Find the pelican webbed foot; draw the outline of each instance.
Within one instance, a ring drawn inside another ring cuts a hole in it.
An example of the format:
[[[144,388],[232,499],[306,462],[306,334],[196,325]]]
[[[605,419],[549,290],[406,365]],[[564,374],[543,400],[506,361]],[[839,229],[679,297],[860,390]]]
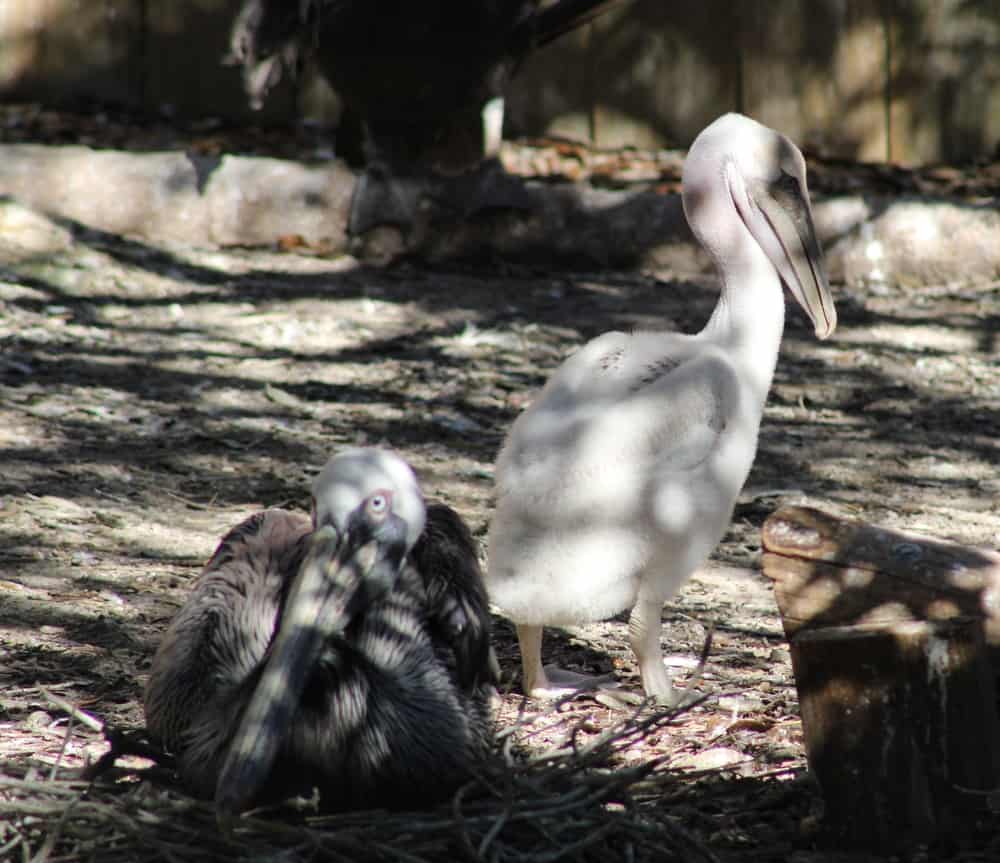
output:
[[[541,659],[542,627],[533,625],[516,625],[522,660],[522,682],[524,694],[531,698],[548,699],[560,699],[580,693],[601,690],[617,690],[621,686],[612,675],[588,675],[563,669],[553,665],[542,666]]]

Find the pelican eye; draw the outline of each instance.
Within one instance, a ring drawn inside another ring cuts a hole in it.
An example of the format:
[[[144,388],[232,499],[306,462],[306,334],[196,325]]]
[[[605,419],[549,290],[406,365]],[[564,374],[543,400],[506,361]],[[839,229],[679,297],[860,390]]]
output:
[[[801,195],[801,188],[799,180],[795,175],[782,169],[777,179],[771,185],[772,190],[784,191],[785,193]]]
[[[385,517],[389,510],[391,505],[391,493],[387,491],[378,491],[371,495],[365,502],[364,508],[367,516],[374,519],[380,520]]]
[[[768,190],[772,198],[788,211],[793,213],[801,209],[805,200],[805,196],[799,178],[785,171],[781,170],[778,178],[771,182],[768,186]]]

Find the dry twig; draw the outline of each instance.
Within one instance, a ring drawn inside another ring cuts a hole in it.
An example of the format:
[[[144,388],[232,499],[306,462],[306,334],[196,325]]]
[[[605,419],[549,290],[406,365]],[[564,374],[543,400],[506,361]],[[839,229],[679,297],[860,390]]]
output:
[[[230,835],[219,833],[211,805],[134,779],[127,770],[115,773],[132,781],[86,783],[70,777],[41,781],[25,765],[3,764],[0,772],[0,848],[9,853],[20,847],[24,859],[75,861],[163,863],[270,859],[425,863],[447,859],[549,863],[561,860],[592,861],[618,860],[714,863],[714,854],[676,825],[650,793],[650,780],[669,781],[661,758],[637,764],[622,763],[622,754],[646,736],[673,722],[678,712],[643,707],[601,735],[589,735],[578,726],[569,730],[565,743],[553,750],[528,756],[515,754],[518,728],[501,735],[502,749],[448,804],[420,812],[363,811],[304,818],[288,808],[240,817]],[[641,801],[632,791],[642,786]]]

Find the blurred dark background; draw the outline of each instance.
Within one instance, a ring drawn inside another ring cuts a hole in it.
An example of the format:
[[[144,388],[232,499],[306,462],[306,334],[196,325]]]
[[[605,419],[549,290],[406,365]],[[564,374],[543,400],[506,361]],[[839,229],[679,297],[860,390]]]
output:
[[[1000,3],[989,0],[635,0],[531,55],[507,88],[506,136],[564,135],[601,147],[686,146],[705,123],[726,110],[742,110],[827,156],[911,164],[992,158],[1000,133]],[[240,0],[6,0],[0,7],[0,102],[35,101],[51,106],[112,105],[185,121],[203,118],[283,124],[305,119],[336,125],[341,111],[337,97],[315,72],[307,68],[296,82],[285,76],[258,113],[249,109],[238,68],[221,65]]]

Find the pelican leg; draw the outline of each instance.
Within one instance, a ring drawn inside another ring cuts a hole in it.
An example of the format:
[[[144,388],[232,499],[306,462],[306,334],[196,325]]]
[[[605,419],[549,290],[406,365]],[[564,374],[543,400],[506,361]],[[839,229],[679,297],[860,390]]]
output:
[[[662,602],[641,600],[634,606],[629,619],[629,641],[637,659],[640,675],[645,693],[662,704],[675,705],[678,700],[678,695],[674,690],[664,664],[660,644]]]
[[[525,694],[531,697],[543,696],[549,685],[541,660],[541,649],[543,633],[543,626],[516,625],[516,629],[522,661],[522,684]]]
[[[522,659],[522,683],[524,693],[533,698],[560,698],[578,692],[597,689],[615,689],[619,686],[610,675],[592,676],[569,671],[552,665],[542,667],[541,656],[543,626],[518,624],[516,628]]]

